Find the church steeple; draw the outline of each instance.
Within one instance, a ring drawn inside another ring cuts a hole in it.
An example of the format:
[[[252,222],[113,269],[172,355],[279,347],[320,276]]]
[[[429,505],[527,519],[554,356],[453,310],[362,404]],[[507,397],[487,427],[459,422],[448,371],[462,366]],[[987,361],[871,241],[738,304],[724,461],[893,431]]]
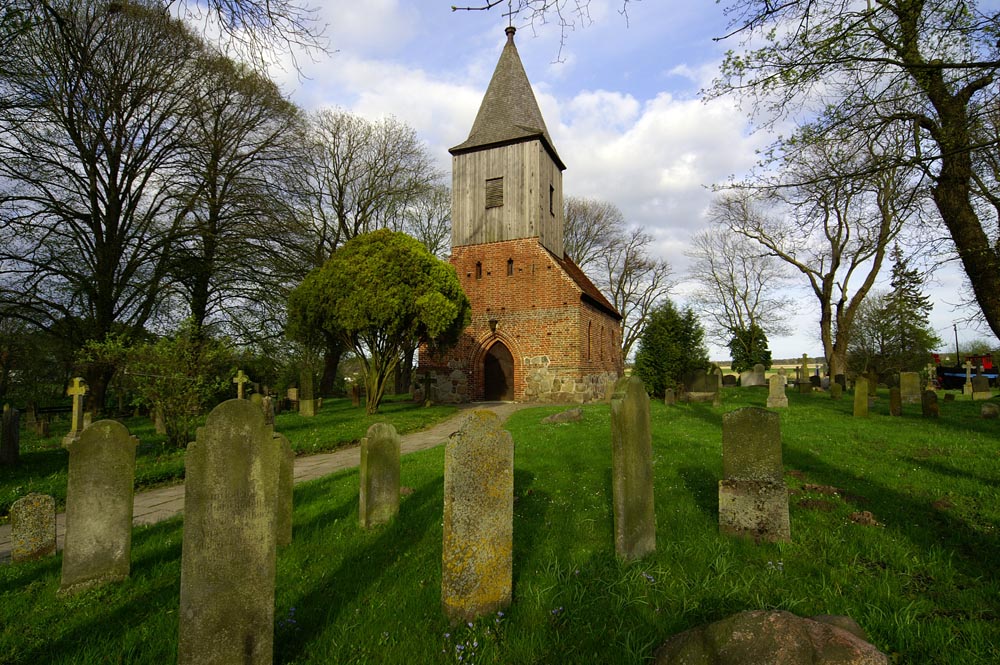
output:
[[[514,41],[515,27],[506,27],[507,40],[469,135],[466,141],[450,149],[451,154],[456,155],[491,147],[535,139],[540,139],[561,171],[566,169],[555,149],[520,59]]]

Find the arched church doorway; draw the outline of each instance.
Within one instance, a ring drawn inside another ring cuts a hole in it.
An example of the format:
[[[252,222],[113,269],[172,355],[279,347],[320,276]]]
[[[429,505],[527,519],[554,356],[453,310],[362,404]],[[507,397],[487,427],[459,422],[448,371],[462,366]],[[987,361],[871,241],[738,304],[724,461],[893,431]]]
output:
[[[514,364],[511,352],[502,342],[498,341],[489,348],[484,358],[484,398],[488,401],[512,401],[514,397]]]

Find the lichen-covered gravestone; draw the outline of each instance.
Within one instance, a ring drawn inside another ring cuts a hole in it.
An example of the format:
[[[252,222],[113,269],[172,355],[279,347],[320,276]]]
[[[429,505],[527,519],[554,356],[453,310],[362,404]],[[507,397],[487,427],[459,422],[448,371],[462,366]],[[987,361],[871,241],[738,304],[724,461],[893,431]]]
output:
[[[185,457],[185,493],[179,619],[178,663],[182,665],[209,663],[251,665],[271,664],[273,651],[276,520],[282,448],[275,443],[272,428],[264,423],[263,411],[245,399],[224,401],[207,416],[205,426],[198,429],[196,441],[189,444]]]
[[[776,374],[768,378],[769,393],[766,404],[768,408],[788,408],[788,400],[785,387],[786,380],[784,376]]]
[[[442,571],[442,608],[450,622],[469,621],[507,607],[511,601],[513,525],[513,473],[514,445],[510,434],[502,429],[498,416],[491,411],[477,410],[471,415],[459,430],[449,438],[445,450],[444,505]]]
[[[19,461],[19,444],[20,428],[19,411],[4,404],[2,418],[2,424],[0,424],[0,466],[16,466]]]
[[[649,399],[642,381],[634,376],[617,380],[611,402],[613,511],[616,555],[625,560],[634,560],[656,551],[651,431]]]
[[[55,554],[56,550],[56,526],[55,501],[52,496],[34,493],[30,493],[13,504],[10,510],[12,547],[11,558],[13,563],[35,560]]]
[[[899,377],[899,388],[901,395],[902,404],[916,404],[920,402],[921,396],[920,375],[916,372],[900,372]]]
[[[400,451],[401,439],[392,425],[384,423],[376,423],[369,428],[361,443],[359,509],[359,520],[362,527],[367,528],[387,523],[398,513],[400,490]]]
[[[283,434],[275,433],[273,438],[280,449],[281,459],[280,463],[276,523],[276,544],[279,548],[292,543],[292,529],[294,482],[294,454],[289,441]]]
[[[869,412],[868,393],[868,380],[860,376],[855,380],[854,390],[853,413],[854,417],[867,417]]]
[[[778,414],[758,407],[746,407],[723,415],[723,479],[719,483],[719,521],[721,533],[752,538],[758,541],[774,542],[790,540],[788,496],[783,478],[782,447]]]
[[[68,444],[69,458],[66,504],[66,529],[60,592],[74,592],[109,582],[121,581],[129,577],[132,527],[136,449],[139,441],[120,423],[113,420],[100,420],[84,430],[77,440]]]

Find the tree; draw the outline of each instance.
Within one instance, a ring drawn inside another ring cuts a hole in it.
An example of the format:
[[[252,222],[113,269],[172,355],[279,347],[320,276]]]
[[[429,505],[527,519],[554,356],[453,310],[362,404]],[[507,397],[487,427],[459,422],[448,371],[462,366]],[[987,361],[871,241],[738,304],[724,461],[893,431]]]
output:
[[[404,223],[403,230],[423,244],[428,251],[439,259],[446,260],[450,252],[451,216],[451,192],[449,186],[442,184],[437,184],[429,187],[415,198],[404,211]]]
[[[717,227],[697,233],[692,239],[692,248],[685,254],[694,260],[688,278],[698,286],[691,296],[691,306],[709,323],[707,336],[720,344],[728,344],[737,339],[748,342],[762,336],[766,342],[766,336],[787,334],[786,316],[792,300],[782,292],[789,279],[787,266],[756,243],[742,236]],[[741,341],[739,348],[749,350],[748,346]]]
[[[997,17],[964,0],[917,1],[885,0],[864,3],[839,0],[776,3],[765,0],[735,0],[726,11],[733,21],[729,37],[740,37],[744,50],[730,52],[715,83],[706,93],[709,98],[735,92],[745,97],[764,126],[789,117],[815,116],[815,132],[822,136],[851,134],[872,138],[887,135],[907,137],[899,154],[878,164],[861,164],[849,177],[867,178],[872,168],[894,172],[902,168],[930,182],[930,195],[949,233],[988,325],[1000,336],[1000,237],[993,219],[982,217],[974,199],[989,191],[976,184],[983,164],[990,162],[1000,139],[990,128],[989,114],[997,99],[1000,52]],[[777,151],[798,151],[801,146],[789,139],[778,141]]]
[[[889,136],[889,146],[874,145],[862,137],[842,136],[836,143],[827,136],[815,136],[807,126],[796,134],[803,149],[787,155],[782,170],[769,185],[733,190],[713,203],[712,216],[715,223],[758,244],[764,251],[789,265],[804,277],[820,308],[820,336],[832,375],[843,374],[852,327],[856,313],[879,273],[888,248],[899,234],[905,220],[920,213],[919,188],[907,179],[907,171],[882,167],[894,146]],[[852,174],[867,172],[870,177],[862,179]],[[860,277],[859,285],[850,283],[856,275]]]
[[[670,279],[672,271],[666,260],[651,257],[648,249],[654,238],[639,227],[628,229],[622,212],[613,204],[599,200],[568,197],[565,203],[564,228],[565,251],[580,267],[584,268],[622,316],[622,357],[627,358],[655,307],[664,299],[673,285]]]
[[[704,343],[704,331],[693,311],[689,307],[680,312],[670,300],[665,298],[652,312],[639,340],[633,372],[641,379],[649,392],[657,396],[663,396],[666,389],[680,386],[685,373],[704,367],[708,364],[708,353]]]
[[[728,343],[732,359],[731,366],[732,370],[737,373],[751,370],[755,365],[760,364],[766,369],[771,368],[771,353],[768,347],[768,341],[764,330],[753,323],[749,328],[734,331],[733,337]]]
[[[289,337],[308,343],[319,333],[338,337],[358,355],[364,369],[368,397],[367,413],[375,414],[383,397],[387,380],[398,365],[402,350],[415,340],[429,345],[436,350],[453,346],[470,320],[470,306],[452,266],[434,257],[417,241],[402,233],[384,229],[357,236],[346,243],[321,267],[311,272],[292,293],[289,302]]]
[[[170,200],[162,185],[179,153],[189,117],[189,94],[201,73],[189,65],[202,46],[182,23],[167,17],[158,2],[137,0],[124,4],[65,0],[31,5],[32,29],[15,34],[0,75],[0,184],[0,303],[37,328],[56,331],[77,349],[87,340],[102,340],[110,333],[130,334],[141,329],[165,300],[170,252],[177,233],[176,221],[163,214]],[[97,404],[103,404],[103,388],[110,377],[105,373],[87,377]]]

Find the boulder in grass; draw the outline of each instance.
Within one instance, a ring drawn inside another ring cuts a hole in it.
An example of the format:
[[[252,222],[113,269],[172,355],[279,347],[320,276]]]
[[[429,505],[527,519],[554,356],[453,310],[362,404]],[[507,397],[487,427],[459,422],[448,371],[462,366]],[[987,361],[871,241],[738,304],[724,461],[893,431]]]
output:
[[[824,615],[811,618],[803,618],[784,611],[755,610],[742,612],[714,623],[692,629],[674,636],[658,648],[654,656],[655,665],[743,665],[749,663],[767,663],[771,665],[798,665],[805,662],[820,665],[888,665],[888,658],[869,642],[863,630],[851,618]]]
[[[554,423],[577,422],[582,420],[582,410],[579,408],[574,408],[569,410],[554,414],[542,419],[541,423]]]

